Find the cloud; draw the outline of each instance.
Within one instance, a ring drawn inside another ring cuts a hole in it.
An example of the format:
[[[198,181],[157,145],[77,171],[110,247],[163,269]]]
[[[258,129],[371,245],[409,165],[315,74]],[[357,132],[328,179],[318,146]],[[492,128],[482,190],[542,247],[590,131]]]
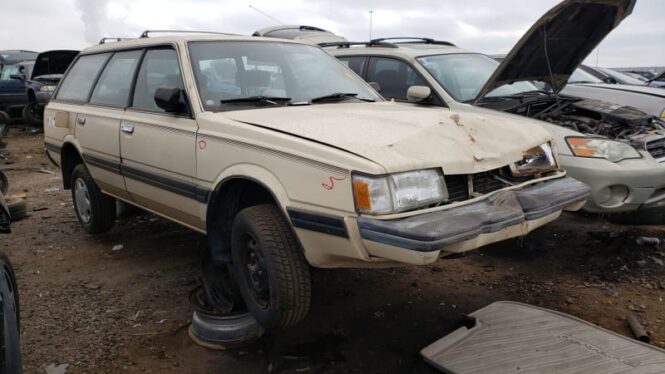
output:
[[[20,7],[5,7],[0,14],[0,45],[4,48],[18,48],[40,50],[60,48],[83,48],[105,36],[137,36],[145,29],[194,29],[249,34],[258,29],[274,25],[274,21],[248,6],[251,5],[287,24],[309,24],[329,29],[352,40],[367,40],[369,33],[369,11],[373,10],[373,37],[384,37],[400,35],[431,37],[450,41],[467,49],[490,53],[506,53],[529,27],[545,12],[556,4],[559,0],[469,0],[462,2],[455,0],[415,0],[408,2],[397,0],[350,0],[322,1],[286,0],[277,1],[259,0],[65,0],[59,1],[23,0]],[[662,16],[665,12],[665,0],[638,0],[633,14],[608,36],[600,47],[599,64],[604,66],[633,65],[665,65],[665,51],[662,47],[662,39],[665,35],[665,23]],[[595,52],[587,61],[595,64]]]

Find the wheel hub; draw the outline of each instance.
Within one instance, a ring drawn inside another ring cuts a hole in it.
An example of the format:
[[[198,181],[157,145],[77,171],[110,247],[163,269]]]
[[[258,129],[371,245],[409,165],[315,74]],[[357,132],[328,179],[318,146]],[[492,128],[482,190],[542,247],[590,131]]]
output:
[[[257,242],[254,238],[248,238],[246,245],[245,265],[247,282],[253,297],[258,304],[265,306],[269,305],[269,283],[264,259]]]
[[[91,219],[91,205],[89,193],[88,189],[84,181],[80,178],[75,180],[74,193],[74,201],[76,209],[79,214],[79,216],[84,223],[89,223]]]

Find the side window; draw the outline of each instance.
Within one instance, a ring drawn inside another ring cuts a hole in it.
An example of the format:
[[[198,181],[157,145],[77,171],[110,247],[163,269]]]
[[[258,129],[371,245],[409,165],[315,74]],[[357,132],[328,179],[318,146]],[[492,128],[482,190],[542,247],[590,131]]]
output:
[[[116,52],[113,56],[102,73],[90,99],[90,103],[94,104],[116,106],[124,108],[127,104],[135,69],[142,52],[138,51]]]
[[[61,83],[56,99],[70,101],[87,101],[89,95],[96,78],[110,54],[105,52],[104,54],[99,54],[83,56],[79,58]]]
[[[132,107],[138,109],[157,112],[164,112],[164,110],[158,107],[154,100],[155,91],[159,88],[179,88],[184,90],[184,86],[176,51],[172,49],[153,49],[147,51],[140,68],[135,89]]]
[[[380,88],[380,94],[389,99],[393,98],[397,100],[407,100],[406,94],[409,87],[415,85],[428,85],[414,69],[404,62],[390,58],[374,57],[370,59],[367,77],[367,82],[375,82],[379,84]]]
[[[351,56],[347,57],[345,56],[341,56],[337,58],[348,67],[350,68],[357,74],[361,77],[364,77],[365,69],[365,63],[367,59],[366,57],[356,56]]]

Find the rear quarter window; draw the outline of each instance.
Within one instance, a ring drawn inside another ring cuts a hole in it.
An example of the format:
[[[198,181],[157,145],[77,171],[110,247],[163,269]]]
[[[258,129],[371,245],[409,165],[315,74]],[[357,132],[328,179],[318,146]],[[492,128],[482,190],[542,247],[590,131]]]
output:
[[[82,56],[77,60],[61,83],[55,100],[74,101],[83,102],[87,100],[93,85],[102,68],[109,57],[110,53]]]

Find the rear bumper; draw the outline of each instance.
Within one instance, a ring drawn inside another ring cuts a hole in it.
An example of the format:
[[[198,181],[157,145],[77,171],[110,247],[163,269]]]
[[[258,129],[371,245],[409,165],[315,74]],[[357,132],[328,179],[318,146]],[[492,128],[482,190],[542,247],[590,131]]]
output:
[[[589,194],[590,188],[585,184],[569,177],[544,182],[518,190],[504,191],[478,202],[442,211],[424,214],[396,220],[379,220],[362,216],[357,220],[361,238],[371,254],[373,246],[381,257],[385,257],[390,247],[419,252],[436,252],[467,241],[470,246],[457,246],[458,251],[472,249],[478,246],[524,234],[558,217],[561,211],[566,208],[580,209]]]

